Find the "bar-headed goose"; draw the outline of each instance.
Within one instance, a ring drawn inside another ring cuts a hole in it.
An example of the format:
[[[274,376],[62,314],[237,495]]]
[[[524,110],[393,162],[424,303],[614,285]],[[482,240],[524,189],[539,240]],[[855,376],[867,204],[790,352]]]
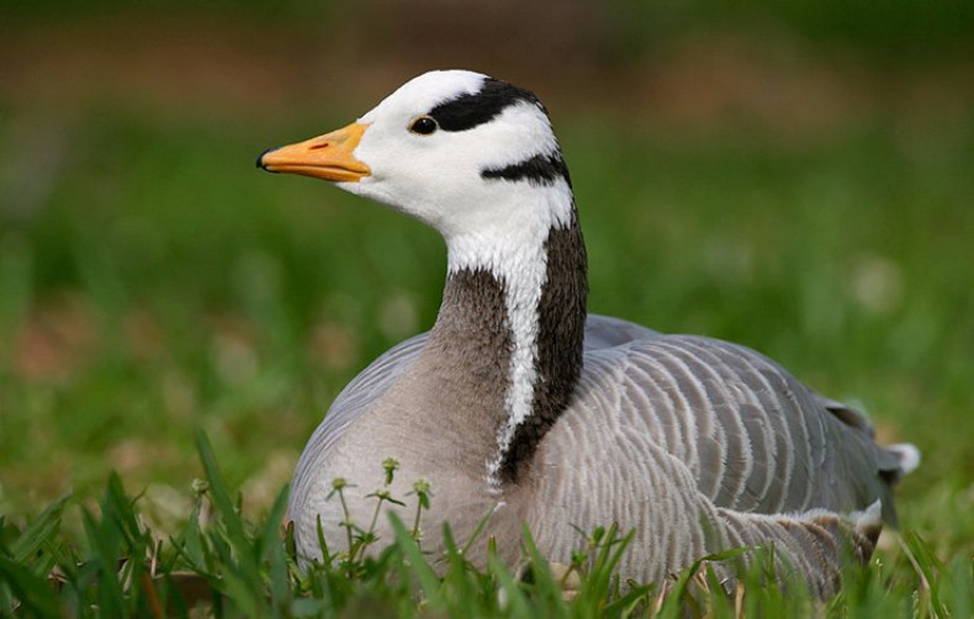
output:
[[[448,521],[461,539],[495,506],[486,531],[507,561],[518,561],[522,521],[528,524],[542,553],[565,564],[581,540],[576,530],[615,523],[636,533],[620,567],[623,577],[654,581],[715,550],[772,543],[822,596],[835,590],[843,540],[868,557],[883,519],[895,523],[891,486],[918,462],[918,452],[908,444],[885,448],[875,445],[869,423],[861,414],[813,392],[772,361],[745,347],[703,337],[661,334],[619,319],[586,315],[586,255],[567,169],[544,107],[531,92],[476,72],[431,71],[406,83],[353,124],[323,136],[265,152],[257,162],[265,170],[314,176],[410,215],[437,229],[447,242],[448,270],[441,308],[433,328],[389,350],[344,388],[306,447],[294,477],[290,505],[298,551],[305,558],[320,557],[317,520],[334,549],[345,541],[343,507],[331,493],[334,478],[346,479],[345,497],[353,522],[370,522],[386,456],[401,462],[391,492],[402,499],[417,479],[431,481],[434,498],[423,518],[426,549],[440,549],[440,522]]]

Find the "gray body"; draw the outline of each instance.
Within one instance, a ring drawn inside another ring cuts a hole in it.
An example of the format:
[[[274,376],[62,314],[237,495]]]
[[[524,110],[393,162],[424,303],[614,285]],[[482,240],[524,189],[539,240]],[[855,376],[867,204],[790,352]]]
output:
[[[451,411],[438,413],[443,404],[424,402],[413,409],[408,377],[415,372],[430,333],[418,335],[386,352],[345,388],[308,444],[295,473],[290,508],[302,554],[317,557],[317,515],[332,540],[344,540],[338,499],[326,499],[333,479],[341,476],[358,487],[346,491],[356,523],[368,523],[375,503],[363,497],[382,485],[381,459],[395,455],[402,463],[393,492],[402,499],[417,478],[433,482],[433,510],[423,518],[427,549],[437,550],[440,523],[447,521],[462,540],[489,510],[497,508],[483,537],[494,536],[504,557],[517,561],[522,521],[528,524],[543,554],[564,563],[583,540],[574,527],[587,531],[616,522],[636,534],[620,568],[623,577],[653,582],[711,552],[742,546],[760,546],[774,540],[790,563],[797,563],[813,588],[825,595],[835,590],[845,537],[865,545],[880,527],[877,513],[837,518],[881,501],[887,520],[894,520],[890,483],[901,473],[898,453],[877,446],[864,416],[814,393],[769,359],[745,347],[703,337],[666,335],[612,317],[587,317],[583,371],[572,402],[542,441],[526,480],[498,495],[486,491],[482,478],[483,450],[476,430],[450,427]],[[449,398],[445,400],[473,414],[478,407]],[[400,511],[404,520],[414,513],[414,500]],[[401,407],[391,410],[380,404],[391,396]]]

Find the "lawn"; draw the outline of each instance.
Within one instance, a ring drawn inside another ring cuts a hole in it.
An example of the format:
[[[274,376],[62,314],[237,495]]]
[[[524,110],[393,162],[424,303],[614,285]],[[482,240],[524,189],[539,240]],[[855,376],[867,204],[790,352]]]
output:
[[[118,554],[146,552],[145,528],[197,550],[165,553],[171,569],[235,564],[240,577],[206,581],[229,595],[228,609],[282,600],[281,586],[317,598],[327,595],[296,575],[276,537],[280,496],[304,443],[340,388],[378,353],[433,323],[446,263],[439,237],[414,222],[309,179],[266,175],[253,167],[262,149],[340,126],[400,83],[398,79],[360,87],[367,92],[342,101],[341,93],[305,100],[198,109],[117,97],[111,89],[54,106],[6,90],[0,106],[0,556],[39,574],[58,560],[107,561],[111,551],[98,544],[115,535]],[[624,103],[602,106],[564,94],[547,101],[572,175],[590,256],[590,311],[621,316],[667,332],[699,333],[740,342],[770,355],[818,390],[867,409],[883,442],[911,441],[923,451],[923,464],[897,491],[905,543],[887,542],[877,556],[871,592],[890,590],[890,606],[908,615],[912,590],[924,601],[939,588],[954,617],[966,614],[974,553],[974,278],[974,107],[969,90],[957,94],[950,78],[926,85],[913,73],[907,95],[889,94],[818,115],[798,108],[805,125],[791,126],[786,108],[769,117],[749,111],[684,117]],[[433,606],[458,611],[413,562],[414,574]],[[485,600],[510,577],[499,567],[471,585]],[[209,437],[222,477],[199,461],[198,431]],[[343,603],[360,604],[392,594],[362,585]],[[48,504],[70,490],[62,518],[37,518]],[[212,504],[219,527],[200,533],[198,510]],[[60,525],[36,535],[36,549],[22,534],[33,521]],[[553,603],[540,588],[509,606]],[[292,614],[325,612],[327,607],[289,603]],[[195,480],[209,477],[210,492],[201,500]],[[922,585],[907,546],[933,587]],[[408,558],[412,550],[405,535],[396,550]],[[863,609],[886,608],[864,593]],[[245,523],[231,505],[239,491]],[[894,90],[881,71],[868,77]],[[221,542],[236,552],[221,556]]]

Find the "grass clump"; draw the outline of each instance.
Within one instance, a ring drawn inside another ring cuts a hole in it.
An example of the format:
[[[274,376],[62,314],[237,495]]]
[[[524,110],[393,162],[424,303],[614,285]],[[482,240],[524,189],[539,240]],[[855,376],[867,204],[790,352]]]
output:
[[[97,509],[79,506],[84,541],[75,545],[62,530],[62,522],[71,506],[68,495],[56,500],[28,526],[17,527],[0,517],[0,616],[230,616],[329,617],[353,614],[537,617],[597,617],[884,616],[951,617],[970,616],[972,595],[971,564],[960,559],[945,565],[918,534],[905,535],[901,553],[890,560],[880,553],[868,567],[850,567],[842,593],[827,603],[815,600],[793,581],[779,587],[768,568],[774,561],[758,555],[747,575],[729,591],[710,566],[715,562],[733,560],[748,548],[706,557],[660,584],[621,582],[615,570],[625,552],[638,552],[615,524],[586,533],[569,566],[550,564],[537,548],[526,526],[523,533],[524,555],[529,562],[514,572],[491,551],[482,570],[465,559],[469,544],[492,542],[479,539],[459,548],[448,525],[443,530],[445,553],[436,557],[423,550],[416,518],[411,527],[389,511],[393,540],[379,540],[374,529],[384,503],[401,503],[387,493],[397,463],[385,461],[385,492],[375,492],[376,516],[366,530],[349,523],[349,549],[331,554],[322,538],[323,561],[306,564],[296,559],[291,528],[282,526],[288,488],[283,487],[267,516],[255,521],[245,516],[221,474],[208,439],[201,432],[196,442],[206,479],[193,482],[196,503],[190,521],[175,537],[157,538],[138,510],[138,500],[125,493],[119,476],[112,474]],[[429,485],[420,481],[414,487],[419,513],[431,505]],[[341,500],[343,485],[337,482],[334,491]],[[365,552],[381,542],[379,552]]]

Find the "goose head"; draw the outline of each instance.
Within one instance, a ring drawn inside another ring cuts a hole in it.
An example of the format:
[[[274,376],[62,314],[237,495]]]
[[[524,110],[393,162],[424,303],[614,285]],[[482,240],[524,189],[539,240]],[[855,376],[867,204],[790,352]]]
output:
[[[258,166],[272,172],[296,173],[331,181],[344,190],[366,197],[416,218],[439,231],[453,254],[479,247],[474,253],[491,252],[495,245],[526,244],[530,236],[543,237],[551,227],[566,227],[574,214],[568,175],[545,109],[533,93],[479,73],[460,70],[431,71],[410,80],[351,125],[302,142],[264,152],[258,160]]]

